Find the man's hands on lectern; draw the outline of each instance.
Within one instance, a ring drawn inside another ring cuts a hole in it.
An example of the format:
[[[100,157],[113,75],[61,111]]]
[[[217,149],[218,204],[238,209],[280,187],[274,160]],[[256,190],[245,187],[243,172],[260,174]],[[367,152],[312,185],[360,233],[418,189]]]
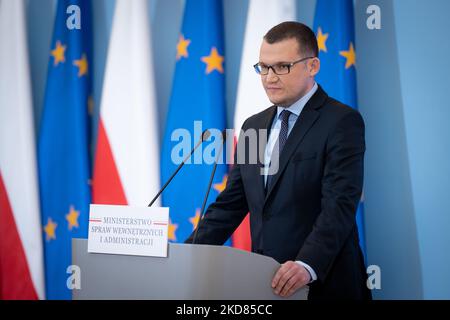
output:
[[[274,277],[271,284],[275,294],[279,295],[282,297],[288,297],[295,293],[299,289],[311,281],[311,277],[307,269],[298,263],[293,261],[287,261],[279,268]]]

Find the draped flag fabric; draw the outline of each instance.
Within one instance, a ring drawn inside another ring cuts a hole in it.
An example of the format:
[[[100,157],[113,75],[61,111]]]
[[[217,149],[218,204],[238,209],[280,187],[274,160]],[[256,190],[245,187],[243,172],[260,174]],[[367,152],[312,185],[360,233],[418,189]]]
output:
[[[100,204],[125,204],[139,206],[146,206],[157,192],[160,187],[160,179],[157,114],[156,107],[152,60],[150,31],[148,21],[147,0],[117,0],[116,5],[114,19],[106,67],[99,121],[98,137],[94,168],[93,191],[93,202]]]
[[[218,0],[186,0],[182,29],[176,48],[176,66],[163,143],[161,162],[162,182],[166,181],[175,170],[177,166],[199,140],[203,130],[213,128],[220,130],[225,129],[224,67],[225,59],[224,55],[223,32],[222,1]],[[188,163],[182,169],[163,193],[163,205],[170,208],[169,240],[179,242],[184,241],[196,227],[199,220],[200,211],[212,168],[209,154],[214,162],[214,152],[208,152],[220,143],[220,135],[215,131],[214,138],[204,143],[193,155]],[[213,186],[209,199],[213,200],[224,189],[226,182],[226,164],[220,164],[217,168]]]
[[[318,0],[316,4],[316,9],[314,23],[314,29],[317,38],[319,50],[319,56],[321,63],[321,69],[319,73],[316,77],[316,80],[330,96],[356,109],[357,109],[356,72],[356,59],[354,27],[353,0]],[[363,211],[363,196],[358,206],[357,217],[357,222],[360,244],[364,254],[366,257],[365,246]]]
[[[234,126],[236,137],[237,137],[244,121],[249,117],[265,109],[271,105],[263,88],[260,77],[255,72],[252,66],[259,61],[259,49],[264,36],[270,28],[284,21],[291,21],[296,19],[296,8],[294,0],[268,0],[264,1],[256,0],[250,0],[248,9],[246,27],[245,31],[238,86],[234,120]],[[233,235],[232,240],[233,247],[251,251],[251,243],[249,225],[249,217],[248,215]]]
[[[46,295],[48,299],[70,299],[69,281],[71,260],[71,238],[87,238],[88,214],[90,199],[90,163],[89,148],[90,134],[89,125],[90,121],[89,112],[92,108],[91,85],[92,63],[90,48],[91,37],[90,10],[90,0],[60,0],[58,2],[49,57],[47,80],[43,112],[41,122],[38,146],[38,157],[42,220],[44,236]],[[67,10],[70,5],[77,5],[81,13],[80,29],[70,27],[71,23]]]
[[[25,16],[25,6],[23,0],[1,0],[0,5],[0,300],[7,299],[44,299],[43,253],[37,181],[37,173],[31,92],[29,71]]]

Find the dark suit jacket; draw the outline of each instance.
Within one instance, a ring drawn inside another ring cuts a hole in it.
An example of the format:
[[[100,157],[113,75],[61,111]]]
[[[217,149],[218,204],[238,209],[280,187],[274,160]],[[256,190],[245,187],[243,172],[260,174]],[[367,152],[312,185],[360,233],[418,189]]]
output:
[[[264,190],[264,178],[261,172],[263,157],[258,158],[257,163],[250,163],[248,139],[243,139],[242,132],[239,140],[235,159],[242,161],[243,155],[247,158],[247,163],[236,163],[229,175],[226,188],[208,208],[203,221],[199,225],[196,243],[213,244],[224,244],[249,211],[252,243],[252,251],[272,257],[281,263],[291,260],[300,260],[311,266],[319,278],[310,285],[309,299],[331,299],[335,298],[368,299],[372,296],[366,286],[367,276],[359,244],[355,216],[363,186],[363,159],[365,150],[364,121],[357,111],[329,97],[320,86],[316,92],[306,104],[289,135],[281,154],[279,168],[268,191]],[[277,108],[273,106],[247,119],[243,125],[243,129],[263,129],[270,130]],[[263,152],[267,141],[259,135],[258,145]],[[185,242],[192,242],[192,234]]]

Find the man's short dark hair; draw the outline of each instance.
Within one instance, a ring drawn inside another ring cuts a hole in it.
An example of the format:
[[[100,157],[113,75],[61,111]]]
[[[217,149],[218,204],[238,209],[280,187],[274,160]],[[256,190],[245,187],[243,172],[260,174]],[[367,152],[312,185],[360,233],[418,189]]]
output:
[[[287,21],[288,22],[283,22],[273,27],[268,31],[264,37],[264,39],[267,43],[271,44],[285,40],[295,38],[299,46],[300,53],[305,57],[308,56],[318,57],[318,46],[316,37],[313,31],[307,26],[299,22]]]

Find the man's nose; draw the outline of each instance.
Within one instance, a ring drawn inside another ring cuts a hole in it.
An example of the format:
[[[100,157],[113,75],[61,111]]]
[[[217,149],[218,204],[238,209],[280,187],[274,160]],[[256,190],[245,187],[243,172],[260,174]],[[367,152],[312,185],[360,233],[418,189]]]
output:
[[[268,73],[266,77],[267,82],[272,82],[272,83],[277,81],[278,79],[278,75],[274,72],[272,68],[269,68]]]

